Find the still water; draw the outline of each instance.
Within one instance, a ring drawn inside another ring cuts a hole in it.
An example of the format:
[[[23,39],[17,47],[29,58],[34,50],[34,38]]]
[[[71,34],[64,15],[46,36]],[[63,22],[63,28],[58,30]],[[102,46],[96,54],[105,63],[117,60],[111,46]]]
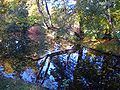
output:
[[[67,90],[71,90],[76,89],[74,90],[93,89],[97,90],[102,89],[109,89],[111,88],[116,90],[120,89],[120,57],[118,56],[109,55],[103,54],[102,53],[90,50],[84,47],[82,47],[81,50],[79,50],[75,52],[70,54],[69,58],[68,59],[68,54],[64,54],[56,56],[55,55],[52,59],[48,58],[47,59],[44,65],[43,63],[45,58],[42,59],[37,62],[36,65],[37,70],[35,71],[32,67],[28,66],[17,75],[17,74],[13,72],[11,73],[6,73],[5,71],[5,67],[1,65],[0,68],[0,75],[5,77],[7,78],[18,79],[18,78],[28,82],[40,84],[41,85],[42,83],[42,86],[53,90],[60,90],[58,89]],[[48,54],[59,51],[59,48],[55,48],[55,50],[46,52],[46,54]],[[39,71],[40,69],[41,71],[38,79],[37,76],[36,71]],[[67,61],[67,65],[66,63]],[[82,53],[79,53],[80,52]]]

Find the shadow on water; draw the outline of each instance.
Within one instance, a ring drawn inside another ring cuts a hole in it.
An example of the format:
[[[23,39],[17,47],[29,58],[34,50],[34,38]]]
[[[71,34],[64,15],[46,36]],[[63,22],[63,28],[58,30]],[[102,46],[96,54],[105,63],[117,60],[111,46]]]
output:
[[[42,59],[37,62],[37,67],[39,67],[39,71],[38,69],[39,72],[40,70],[39,77],[31,67],[27,67],[24,71],[21,71],[20,76],[20,78],[26,81],[34,83],[42,84],[42,86],[47,87],[47,88],[57,90],[57,89],[70,90],[93,90],[112,89],[112,90],[116,89],[120,89],[120,61],[120,57],[118,57],[110,55],[103,54],[95,51],[90,50],[84,47],[83,47],[79,49],[79,51],[73,53],[65,54],[60,55],[52,57],[48,57],[44,63],[45,58]],[[8,74],[4,72],[4,67],[2,66],[0,66],[0,75],[9,78],[13,78],[13,79],[17,78],[15,73],[10,73]],[[55,51],[49,51],[45,54],[52,54],[50,53],[55,52],[59,51],[59,49],[55,49]]]
[[[105,90],[109,89],[116,90],[120,89],[120,70],[119,72],[120,68],[120,59],[119,55],[118,57],[106,54],[99,53],[94,51],[89,51],[88,49],[88,53],[87,51],[85,58],[84,56],[84,60],[82,55],[79,55],[79,60],[78,58],[77,64],[75,68],[74,75],[74,79],[72,83],[71,84],[69,89],[74,89],[78,90],[83,89],[87,90],[89,89],[102,90],[106,89]]]

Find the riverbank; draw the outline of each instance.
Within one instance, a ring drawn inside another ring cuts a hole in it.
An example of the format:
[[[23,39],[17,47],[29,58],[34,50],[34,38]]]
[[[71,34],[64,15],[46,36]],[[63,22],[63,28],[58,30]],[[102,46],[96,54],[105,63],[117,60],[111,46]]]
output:
[[[31,83],[28,83],[21,80],[17,80],[9,79],[7,77],[7,79],[3,77],[0,76],[0,90],[48,90],[44,88]]]
[[[120,42],[117,41],[117,39],[113,39],[109,40],[105,39],[93,39],[85,38],[82,43],[83,45],[83,46],[94,49],[101,52],[106,53],[113,55],[120,56]]]

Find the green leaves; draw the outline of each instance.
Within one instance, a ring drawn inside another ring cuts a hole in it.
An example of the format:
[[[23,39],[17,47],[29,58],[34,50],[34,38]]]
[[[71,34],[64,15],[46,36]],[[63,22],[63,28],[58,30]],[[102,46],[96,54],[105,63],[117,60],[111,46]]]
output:
[[[81,19],[82,18],[83,18],[82,23],[83,23],[82,28],[84,32],[85,30],[85,34],[90,35],[88,36],[93,35],[96,37],[100,37],[101,37],[102,33],[104,35],[107,28],[110,34],[114,33],[113,38],[115,34],[114,32],[116,31],[113,31],[119,29],[118,25],[119,21],[119,11],[120,9],[118,9],[119,4],[118,0],[114,0],[113,2],[109,0],[105,2],[106,1],[90,0],[77,0],[76,8],[77,8],[78,13]],[[99,35],[100,32],[100,36]]]

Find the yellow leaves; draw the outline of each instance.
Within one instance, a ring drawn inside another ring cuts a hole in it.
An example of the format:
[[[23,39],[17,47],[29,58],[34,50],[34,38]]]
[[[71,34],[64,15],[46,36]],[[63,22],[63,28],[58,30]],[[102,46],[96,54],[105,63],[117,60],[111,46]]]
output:
[[[116,10],[116,11],[111,13],[111,14],[113,17],[114,18],[118,20],[120,20],[120,10]]]
[[[6,5],[10,2],[14,0],[3,0],[3,4]]]
[[[39,15],[38,13],[38,9],[35,1],[31,0],[28,0],[26,4],[28,9],[28,14],[29,12],[28,16],[29,16],[36,15],[34,16]]]
[[[89,55],[91,55],[91,57],[95,57],[95,54],[89,52]]]
[[[39,59],[39,57],[37,53],[35,52],[32,56],[33,61],[34,60]]]
[[[11,66],[10,63],[6,62],[4,65],[5,71],[5,73],[10,74],[8,73],[13,73],[14,71]]]
[[[37,11],[37,6],[36,5],[32,5],[29,9],[28,11],[29,15],[28,16],[36,15]]]
[[[16,1],[14,2],[19,2],[21,0],[4,0],[4,5],[6,3]]]

